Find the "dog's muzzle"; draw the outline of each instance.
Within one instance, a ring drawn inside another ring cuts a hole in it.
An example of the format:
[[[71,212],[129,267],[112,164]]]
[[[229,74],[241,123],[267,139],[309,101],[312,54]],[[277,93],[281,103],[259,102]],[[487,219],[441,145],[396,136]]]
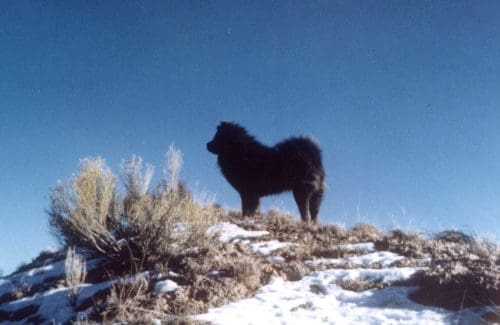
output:
[[[209,142],[206,145],[208,151],[215,154],[215,150],[214,145],[212,142],[213,141]]]

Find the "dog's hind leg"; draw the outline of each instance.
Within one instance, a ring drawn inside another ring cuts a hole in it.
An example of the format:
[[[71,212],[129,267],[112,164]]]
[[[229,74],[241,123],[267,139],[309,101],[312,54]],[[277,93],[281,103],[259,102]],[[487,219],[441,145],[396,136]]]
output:
[[[318,190],[312,194],[309,200],[309,209],[311,217],[311,221],[314,223],[317,223],[319,211],[323,196],[323,190]]]
[[[254,195],[246,194],[240,194],[242,202],[242,216],[249,216],[254,215],[259,205],[259,197]]]
[[[305,222],[309,221],[309,203],[312,192],[310,188],[307,186],[300,186],[298,187],[293,189],[293,192],[294,198],[298,206],[300,212],[301,218],[302,221]]]

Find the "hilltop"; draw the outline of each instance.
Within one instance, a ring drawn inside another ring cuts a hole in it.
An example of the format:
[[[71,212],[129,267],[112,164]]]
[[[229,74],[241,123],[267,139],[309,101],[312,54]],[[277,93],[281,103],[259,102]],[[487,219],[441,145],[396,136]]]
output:
[[[143,168],[139,156],[123,163],[122,185],[118,186],[116,177],[99,158],[83,160],[80,170],[72,180],[53,188],[49,213],[51,229],[59,240],[61,249],[54,252],[46,251],[11,274],[0,279],[0,321],[15,323],[191,323],[242,324],[281,323],[293,324],[332,323],[435,323],[452,324],[491,323],[500,321],[500,256],[497,244],[487,240],[479,240],[458,231],[449,231],[428,235],[396,230],[385,233],[370,225],[360,224],[348,229],[332,224],[305,224],[285,212],[271,211],[249,218],[211,203],[200,203],[178,179],[177,174],[181,160],[178,152],[171,150],[167,166],[170,176],[153,189],[148,188],[153,173],[150,167]]]
[[[394,231],[389,234],[382,234],[370,225],[359,225],[349,230],[330,225],[317,226],[300,223],[289,216],[274,211],[244,220],[235,213],[218,209],[219,220],[207,230],[217,238],[210,249],[188,249],[162,269],[155,268],[137,273],[129,272],[116,273],[116,265],[101,257],[86,257],[86,278],[79,284],[68,284],[65,268],[67,256],[64,252],[44,252],[31,263],[0,281],[0,319],[32,323],[80,321],[91,322],[175,322],[186,323],[206,321],[225,324],[270,322],[275,323],[329,323],[333,322],[390,323],[486,323],[500,320],[494,306],[498,304],[498,251],[495,258],[486,246],[458,232],[441,233],[432,239],[424,239],[417,235]]]

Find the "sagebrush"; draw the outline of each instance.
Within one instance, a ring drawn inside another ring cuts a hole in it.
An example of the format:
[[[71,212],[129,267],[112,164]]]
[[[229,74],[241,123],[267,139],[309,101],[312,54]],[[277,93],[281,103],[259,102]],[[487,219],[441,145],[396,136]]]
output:
[[[149,163],[144,170],[141,156],[133,156],[131,160],[123,160],[120,177],[115,176],[101,157],[81,159],[79,171],[70,181],[58,184],[51,191],[49,212],[51,229],[64,248],[75,246],[92,256],[101,256],[124,268],[128,268],[135,272],[155,265],[168,263],[169,258],[189,248],[205,249],[210,247],[211,238],[206,234],[207,227],[214,222],[215,215],[210,206],[195,201],[192,194],[178,179],[182,158],[180,151],[171,147],[167,155],[166,174],[155,188],[151,189],[150,185],[154,169]]]

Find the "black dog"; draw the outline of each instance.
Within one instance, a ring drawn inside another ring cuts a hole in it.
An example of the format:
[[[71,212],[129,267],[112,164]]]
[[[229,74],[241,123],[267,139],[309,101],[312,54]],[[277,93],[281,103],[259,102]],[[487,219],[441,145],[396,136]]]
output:
[[[302,221],[308,221],[309,212],[313,222],[317,222],[318,214],[324,191],[324,179],[325,175],[322,163],[321,152],[317,145],[310,139],[302,137],[291,138],[279,143],[272,147],[265,146],[259,142],[238,124],[230,122],[220,122],[213,140],[207,143],[207,149],[212,153],[218,156],[218,164],[223,174],[230,184],[239,192],[242,202],[242,216],[253,215],[258,207],[260,197],[289,190],[293,191],[294,197],[300,211]]]

